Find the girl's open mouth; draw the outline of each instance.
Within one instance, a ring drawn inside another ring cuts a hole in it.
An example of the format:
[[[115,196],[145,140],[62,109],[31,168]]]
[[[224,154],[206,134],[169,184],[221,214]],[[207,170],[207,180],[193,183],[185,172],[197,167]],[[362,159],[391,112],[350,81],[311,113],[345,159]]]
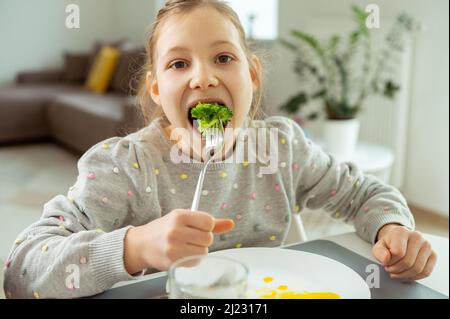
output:
[[[194,105],[193,107],[189,108],[188,111],[187,117],[189,122],[190,122],[193,128],[200,133],[199,128],[199,123],[197,119],[193,118],[191,112],[195,107]],[[224,129],[226,129],[229,124],[229,122],[224,125]],[[225,106],[225,105],[221,103],[217,103],[218,105]]]
[[[191,107],[188,111],[188,112],[187,116],[189,121],[194,129],[198,131],[199,131],[198,128],[199,127],[198,120],[197,120],[192,117],[191,110],[195,107]]]

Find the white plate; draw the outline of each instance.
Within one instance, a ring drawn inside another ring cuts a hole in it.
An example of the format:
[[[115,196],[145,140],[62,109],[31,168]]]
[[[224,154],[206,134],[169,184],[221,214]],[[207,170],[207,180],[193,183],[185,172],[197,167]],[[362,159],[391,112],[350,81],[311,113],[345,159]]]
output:
[[[279,293],[289,291],[295,293],[329,292],[337,294],[344,299],[370,299],[370,290],[363,278],[354,271],[345,265],[329,258],[316,254],[288,249],[274,248],[241,248],[218,251],[211,254],[214,255],[225,256],[239,261],[247,265],[249,269],[248,294],[248,298],[259,298],[270,295],[275,298],[280,297]],[[269,277],[273,278],[273,282],[265,282],[263,279]],[[325,298],[322,294],[316,297],[321,298]]]

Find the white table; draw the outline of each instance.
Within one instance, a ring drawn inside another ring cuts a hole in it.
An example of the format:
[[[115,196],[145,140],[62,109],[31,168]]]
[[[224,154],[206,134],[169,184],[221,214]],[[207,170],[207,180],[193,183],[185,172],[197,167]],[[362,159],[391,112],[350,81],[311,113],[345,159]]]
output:
[[[438,253],[438,258],[436,266],[431,276],[419,281],[423,285],[435,290],[447,296],[449,295],[449,266],[448,262],[449,254],[449,242],[448,238],[440,237],[428,234],[424,234],[425,238],[431,242],[433,249]],[[353,232],[335,236],[323,238],[322,239],[331,241],[375,262],[377,262],[372,253],[372,245],[364,241]],[[144,276],[138,280],[127,282],[122,282],[115,285],[111,288],[115,288],[137,283],[138,282],[162,277],[166,276],[166,272],[162,272]]]
[[[428,277],[419,281],[418,282],[443,294],[449,297],[449,240],[448,238],[427,234],[423,234],[426,239],[431,243],[432,247],[436,252],[438,256],[437,262],[433,273]],[[357,236],[356,233],[347,233],[345,234],[323,238],[323,239],[332,241],[358,254],[376,262],[375,258],[372,254],[372,245],[364,241]]]

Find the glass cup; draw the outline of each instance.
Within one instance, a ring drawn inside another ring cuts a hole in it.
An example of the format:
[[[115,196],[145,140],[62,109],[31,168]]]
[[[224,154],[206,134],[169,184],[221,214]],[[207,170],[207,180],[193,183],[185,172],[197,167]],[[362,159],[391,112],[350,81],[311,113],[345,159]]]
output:
[[[248,275],[248,269],[243,263],[226,257],[205,255],[207,256],[193,256],[183,258],[177,261],[169,268],[168,275],[168,281],[166,287],[168,291],[170,299],[239,299],[246,298]]]

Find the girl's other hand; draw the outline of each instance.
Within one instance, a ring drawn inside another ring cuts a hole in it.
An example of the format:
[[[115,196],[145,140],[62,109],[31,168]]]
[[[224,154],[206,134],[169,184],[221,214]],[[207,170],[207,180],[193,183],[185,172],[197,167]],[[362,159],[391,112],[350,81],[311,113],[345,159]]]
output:
[[[390,224],[385,226],[379,231],[377,243],[373,246],[373,254],[383,265],[386,271],[390,273],[392,278],[401,279],[420,280],[430,275],[435,267],[437,256],[431,247],[430,243],[417,231],[412,231],[403,226],[394,224]]]
[[[153,268],[163,271],[168,269],[172,263],[181,258],[196,255],[206,255],[208,252],[208,248],[213,242],[213,235],[228,232],[234,228],[234,224],[233,220],[227,219],[216,219],[210,214],[203,212],[194,212],[189,210],[177,209],[164,216],[142,226],[131,228],[127,233],[125,237],[124,250],[124,261],[126,270],[131,274],[135,274],[144,269]]]

